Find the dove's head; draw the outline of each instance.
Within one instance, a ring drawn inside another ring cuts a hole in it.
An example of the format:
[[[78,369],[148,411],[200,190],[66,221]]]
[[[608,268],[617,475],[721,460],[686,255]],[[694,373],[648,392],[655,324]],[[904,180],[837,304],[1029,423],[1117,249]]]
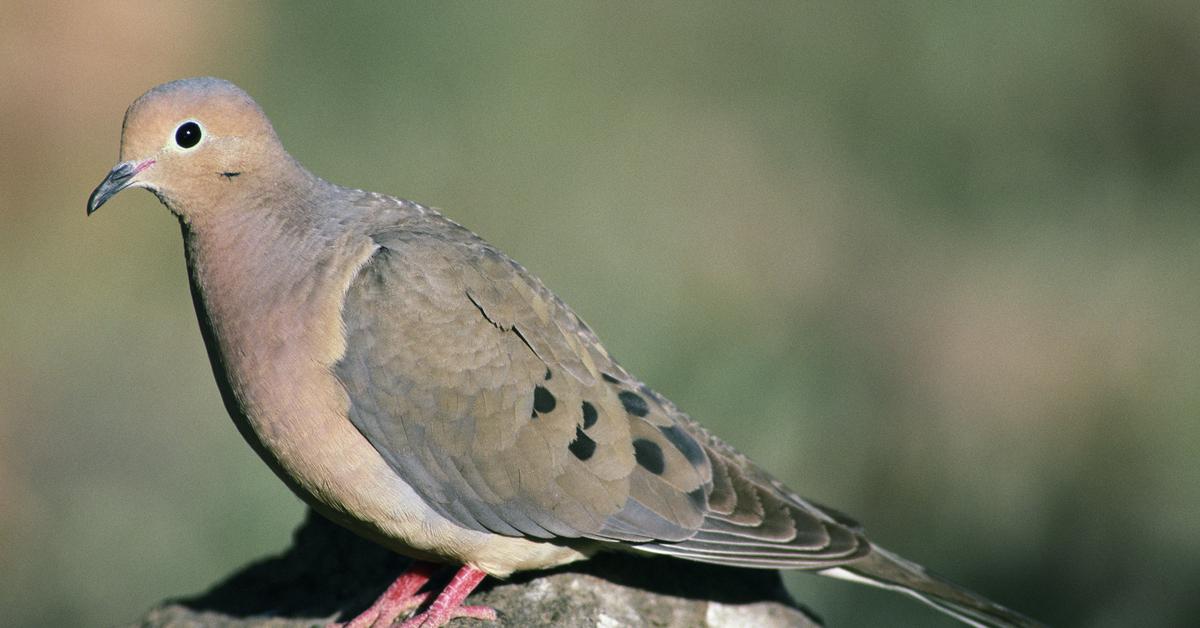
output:
[[[139,187],[152,191],[173,211],[185,220],[220,206],[222,200],[238,194],[254,180],[265,180],[282,168],[297,167],[283,149],[270,122],[257,104],[241,89],[226,81],[214,78],[191,78],[158,85],[138,98],[127,110],[122,129],[120,161],[88,198],[87,210],[89,215],[124,188]]]

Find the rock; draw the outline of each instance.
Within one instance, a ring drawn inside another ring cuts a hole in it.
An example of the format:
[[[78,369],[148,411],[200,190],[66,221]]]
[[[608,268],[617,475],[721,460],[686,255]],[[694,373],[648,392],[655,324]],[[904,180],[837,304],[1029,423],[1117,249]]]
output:
[[[667,558],[612,553],[550,571],[520,573],[507,581],[487,580],[468,601],[497,608],[500,626],[694,627],[745,626],[818,626],[820,620],[790,599],[777,572],[719,567]],[[347,620],[366,608],[405,567],[407,560],[362,539],[310,512],[305,522],[296,530],[293,546],[282,555],[252,563],[199,596],[166,601],[150,611],[134,626],[151,627],[305,627]],[[472,620],[457,620],[465,627],[489,625]]]

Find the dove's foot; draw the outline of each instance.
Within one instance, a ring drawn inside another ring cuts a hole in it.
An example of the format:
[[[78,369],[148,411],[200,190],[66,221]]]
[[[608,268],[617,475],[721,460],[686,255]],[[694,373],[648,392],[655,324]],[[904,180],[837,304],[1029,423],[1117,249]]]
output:
[[[439,567],[432,563],[416,561],[400,575],[370,607],[350,621],[344,624],[337,623],[329,624],[326,628],[369,628],[373,626],[385,627],[390,625],[399,617],[421,606],[430,596],[429,592],[418,593]]]
[[[470,618],[493,621],[496,619],[496,610],[482,606],[462,606],[465,599],[486,576],[484,572],[468,565],[461,568],[436,598],[427,610],[414,616],[403,623],[401,628],[435,628],[443,626],[454,618]]]

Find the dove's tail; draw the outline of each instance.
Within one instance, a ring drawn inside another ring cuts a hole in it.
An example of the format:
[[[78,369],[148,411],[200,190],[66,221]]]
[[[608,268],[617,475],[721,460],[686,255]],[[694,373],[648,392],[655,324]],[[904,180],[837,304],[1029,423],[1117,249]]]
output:
[[[872,551],[861,559],[838,567],[821,570],[820,574],[900,592],[914,597],[934,608],[972,626],[992,628],[1023,627],[1036,627],[1042,624],[992,602],[974,593],[929,573],[922,567],[873,545]]]

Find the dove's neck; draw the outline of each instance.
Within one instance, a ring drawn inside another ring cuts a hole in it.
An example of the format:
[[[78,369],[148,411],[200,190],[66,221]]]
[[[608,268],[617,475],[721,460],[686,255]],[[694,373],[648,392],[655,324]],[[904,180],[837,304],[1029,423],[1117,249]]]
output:
[[[379,537],[377,527],[354,523],[387,521],[395,492],[407,488],[346,418],[350,401],[331,370],[346,348],[340,313],[346,289],[377,247],[359,228],[306,215],[304,207],[290,207],[291,213],[259,207],[245,209],[223,221],[181,222],[193,296],[204,340],[223,400],[240,433],[271,468],[297,495],[327,516],[371,538]],[[353,222],[353,207],[334,205],[346,193],[334,188],[330,196],[311,197],[306,203],[331,203],[325,210]]]
[[[330,367],[343,355],[345,343],[341,322],[342,297],[354,276],[376,247],[370,238],[338,222],[321,218],[336,199],[338,188],[318,180],[317,188],[304,195],[278,191],[269,199],[214,213],[202,221],[181,222],[193,297],[213,366],[231,413],[247,417],[238,423],[245,435],[248,427],[266,442],[282,436],[269,434],[288,426],[262,424],[257,417],[279,416],[325,386]],[[315,404],[332,404],[331,399],[311,400]]]
[[[206,312],[222,327],[228,325],[232,329],[217,331],[234,332],[243,327],[256,327],[284,337],[291,337],[305,321],[288,319],[304,318],[308,313],[301,308],[288,312],[282,306],[306,303],[307,296],[304,292],[313,290],[312,278],[336,251],[341,235],[331,230],[320,220],[319,209],[325,196],[321,181],[314,178],[311,189],[298,189],[294,186],[274,186],[202,213],[194,212],[188,220],[181,221],[189,271],[194,287],[202,297]]]

